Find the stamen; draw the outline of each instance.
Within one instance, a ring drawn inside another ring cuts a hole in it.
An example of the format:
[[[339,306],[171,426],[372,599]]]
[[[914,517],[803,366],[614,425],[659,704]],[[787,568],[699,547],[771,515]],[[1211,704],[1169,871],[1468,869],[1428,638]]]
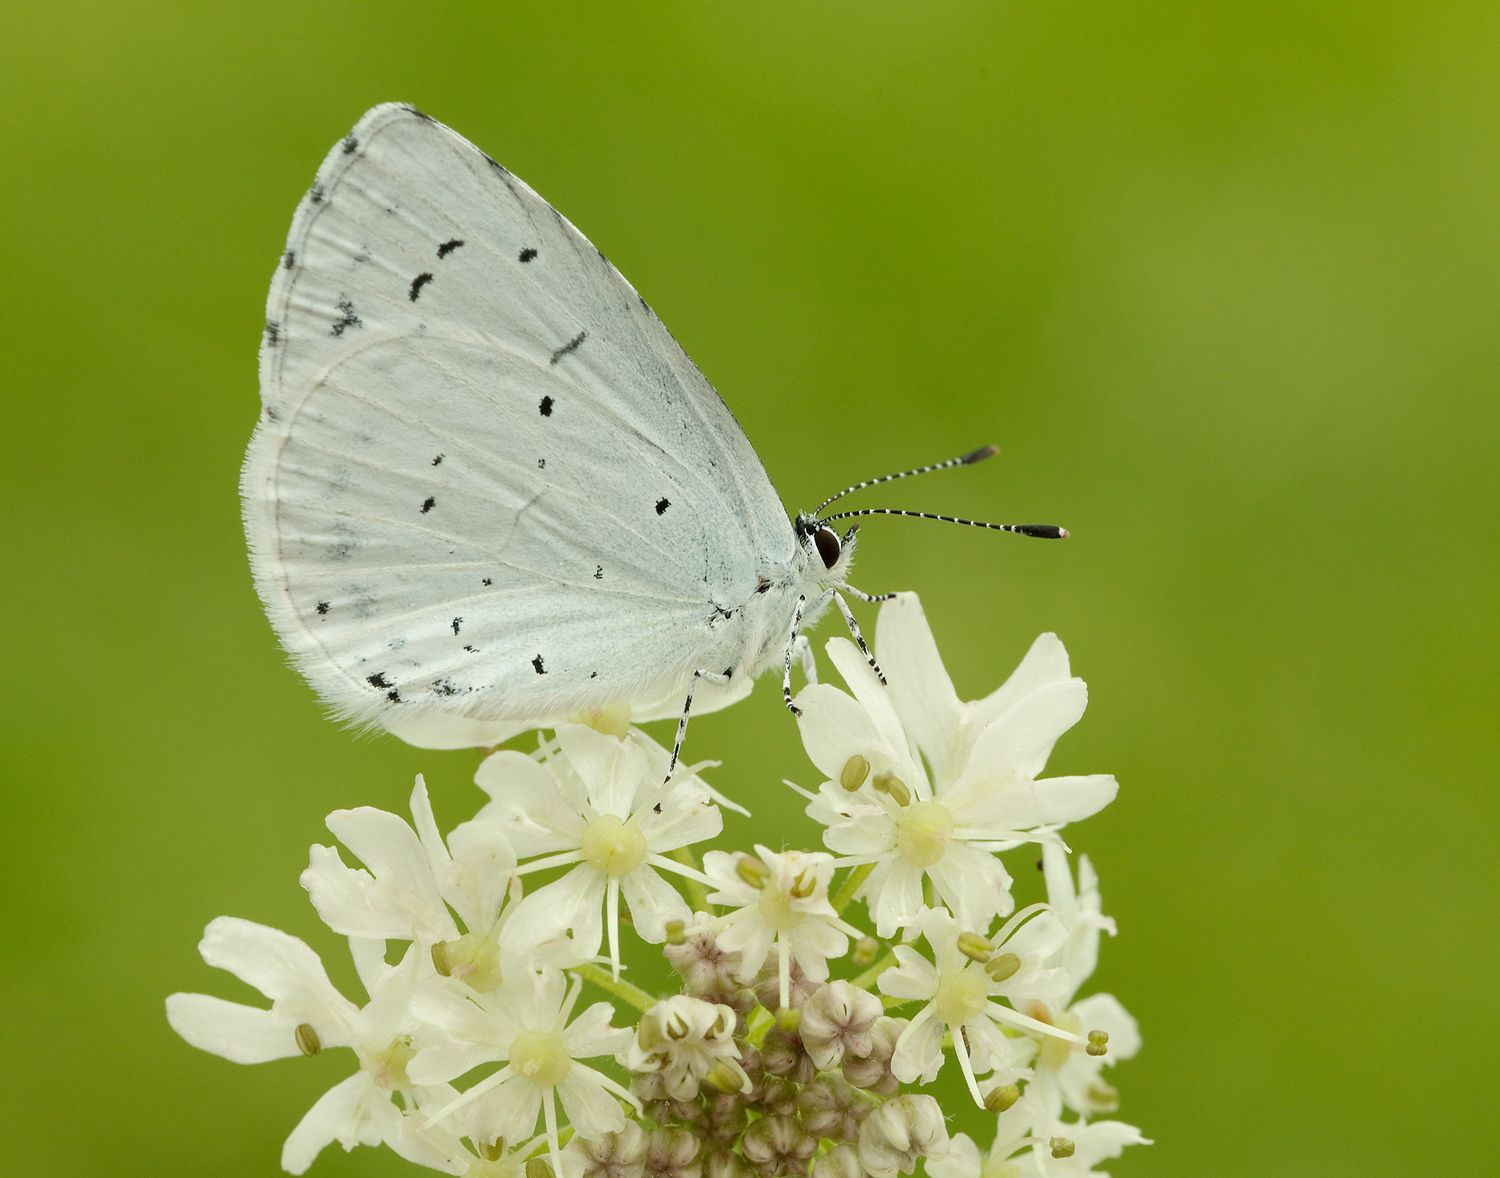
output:
[[[764,887],[769,877],[769,871],[761,861],[746,855],[742,854],[737,857],[736,864],[736,873],[745,883],[758,890]]]
[[[957,946],[962,953],[971,960],[980,963],[985,963],[995,951],[995,946],[986,938],[979,934],[965,931],[959,934],[957,941]]]
[[[853,792],[859,789],[868,777],[870,770],[869,761],[861,755],[856,754],[847,760],[842,769],[839,776],[839,784],[846,791]]]
[[[997,1114],[1005,1111],[1016,1103],[1020,1095],[1019,1087],[1015,1084],[1009,1084],[992,1089],[985,1098],[984,1105],[986,1111]]]
[[[898,806],[907,806],[911,800],[911,792],[902,780],[889,771],[883,771],[875,775],[872,786],[876,792],[883,793],[892,798]]]
[[[303,1023],[295,1027],[294,1038],[296,1045],[303,1055],[310,1056],[318,1054],[321,1049],[321,1042],[316,1030],[311,1024]]]

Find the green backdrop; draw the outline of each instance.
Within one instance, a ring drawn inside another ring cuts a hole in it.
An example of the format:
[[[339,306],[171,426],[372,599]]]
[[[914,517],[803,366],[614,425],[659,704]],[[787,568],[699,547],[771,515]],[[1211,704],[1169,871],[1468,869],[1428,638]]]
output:
[[[997,463],[892,489],[868,502],[1068,524],[1075,539],[1055,546],[898,520],[866,524],[857,581],[869,589],[918,588],[963,693],[987,691],[1042,629],[1058,630],[1092,689],[1092,711],[1059,748],[1055,770],[1116,772],[1120,800],[1070,837],[1095,858],[1122,935],[1105,945],[1100,978],[1142,1021],[1145,1051],[1116,1072],[1125,1116],[1158,1141],[1112,1167],[1118,1175],[1470,1174],[1488,1165],[1496,1035],[1496,366],[1500,356],[1500,12],[1492,3],[958,3],[144,4],[127,0],[14,7],[0,49],[0,302],[3,306],[4,928],[7,1094],[0,1106],[0,1170],[7,1174],[271,1175],[283,1135],[346,1062],[330,1058],[244,1069],[190,1050],[165,1027],[161,999],[175,988],[244,993],[196,958],[201,926],[224,911],[294,930],[337,957],[295,881],[328,809],[367,802],[398,809],[422,769],[446,823],[473,810],[472,757],[356,738],[329,723],[279,655],[249,581],[235,498],[238,464],[257,409],[255,354],[267,284],[295,205],[327,148],[375,101],[412,100],[480,144],[562,208],[632,279],[727,398],[793,509],[857,478],[998,441]],[[778,781],[813,775],[770,685],[746,703],[693,726],[692,753],[724,760],[715,783],[759,807],[745,837],[809,840]],[[417,1173],[387,1154],[332,1151],[315,1175]]]

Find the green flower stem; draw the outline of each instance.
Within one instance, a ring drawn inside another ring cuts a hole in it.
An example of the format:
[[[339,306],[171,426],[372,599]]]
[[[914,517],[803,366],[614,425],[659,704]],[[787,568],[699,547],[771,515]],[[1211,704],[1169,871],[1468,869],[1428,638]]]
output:
[[[845,908],[853,899],[857,891],[874,869],[875,863],[869,863],[858,867],[851,871],[831,901],[831,905],[836,913],[841,914]]]
[[[881,974],[896,964],[896,958],[893,952],[889,952],[863,972],[851,980],[851,984],[862,989],[869,989]]]
[[[700,881],[687,877],[678,877],[684,885],[695,912],[709,912],[708,890]],[[692,851],[687,847],[681,847],[671,852],[671,857],[676,861],[696,871],[701,871],[701,867]]]
[[[643,1012],[656,1004],[657,999],[642,989],[627,981],[615,978],[610,971],[595,964],[585,963],[571,968],[571,972],[633,1006]]]

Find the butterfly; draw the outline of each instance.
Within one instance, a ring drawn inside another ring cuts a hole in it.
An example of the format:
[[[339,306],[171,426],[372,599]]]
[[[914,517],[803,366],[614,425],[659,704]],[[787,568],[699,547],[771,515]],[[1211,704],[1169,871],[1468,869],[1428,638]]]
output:
[[[407,104],[375,106],[330,152],[298,209],[272,282],[260,355],[262,406],[243,469],[240,491],[255,583],[284,649],[337,717],[432,747],[490,744],[522,730],[625,706],[636,721],[680,715],[674,765],[689,715],[743,698],[759,673],[780,664],[787,707],[794,656],[813,672],[805,630],[835,604],[867,657],[871,657],[845,598],[884,600],[847,584],[858,525],[840,534],[830,524],[860,515],[905,514],[1052,538],[1067,534],[1052,525],[1002,525],[884,509],[819,515],[842,495],[879,482],[981,461],[993,448],[857,484],[791,520],[737,420],[646,303],[600,251],[532,189],[456,133]]]

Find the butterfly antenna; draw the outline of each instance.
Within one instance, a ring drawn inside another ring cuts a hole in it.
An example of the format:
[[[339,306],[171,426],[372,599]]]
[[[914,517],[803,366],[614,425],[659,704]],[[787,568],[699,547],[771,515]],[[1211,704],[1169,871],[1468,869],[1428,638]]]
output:
[[[1070,535],[1066,529],[1055,525],[1033,524],[1002,524],[968,519],[939,514],[888,508],[870,508],[843,512],[820,518],[817,522],[824,524],[837,520],[874,515],[889,515],[932,520],[982,528],[1046,539],[1065,539]]]
[[[974,464],[998,454],[998,446],[987,445],[964,455],[947,460],[862,481],[840,491],[820,504],[811,514],[816,515],[832,503],[852,493],[868,487],[926,473]]]

